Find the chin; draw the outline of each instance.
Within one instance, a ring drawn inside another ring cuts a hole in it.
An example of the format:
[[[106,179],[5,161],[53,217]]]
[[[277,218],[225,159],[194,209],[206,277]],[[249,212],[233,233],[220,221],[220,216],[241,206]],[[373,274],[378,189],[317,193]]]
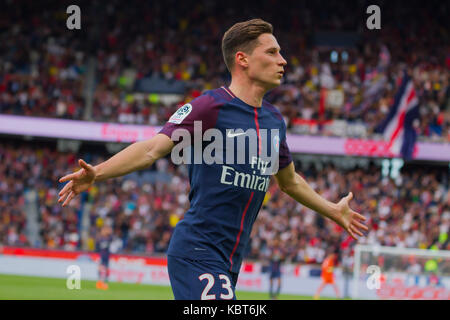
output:
[[[272,84],[272,86],[273,88],[281,85],[282,81],[282,78],[275,80]]]
[[[272,89],[281,85],[282,79],[283,78],[275,79],[271,78],[273,79],[263,81],[259,81],[260,84],[265,87],[267,91]]]

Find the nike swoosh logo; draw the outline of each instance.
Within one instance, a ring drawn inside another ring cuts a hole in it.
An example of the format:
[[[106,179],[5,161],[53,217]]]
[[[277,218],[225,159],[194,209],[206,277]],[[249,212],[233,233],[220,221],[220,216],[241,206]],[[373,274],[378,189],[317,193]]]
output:
[[[244,132],[240,133],[234,133],[228,132],[227,135],[227,137],[232,138],[237,137],[235,136],[239,136],[247,133]]]

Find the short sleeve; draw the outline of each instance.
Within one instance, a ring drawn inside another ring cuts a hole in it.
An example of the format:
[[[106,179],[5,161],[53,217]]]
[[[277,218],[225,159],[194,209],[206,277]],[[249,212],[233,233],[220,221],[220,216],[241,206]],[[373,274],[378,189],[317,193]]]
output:
[[[282,122],[283,133],[283,137],[280,144],[279,161],[279,170],[280,170],[286,167],[292,162],[292,158],[286,139],[286,126],[283,119]]]
[[[166,135],[170,138],[172,137],[172,133],[177,129],[187,129],[192,136],[194,133],[194,121],[201,121],[202,133],[208,129],[213,128],[215,125],[217,120],[219,108],[219,104],[210,94],[204,94],[179,108],[170,118],[159,132]]]

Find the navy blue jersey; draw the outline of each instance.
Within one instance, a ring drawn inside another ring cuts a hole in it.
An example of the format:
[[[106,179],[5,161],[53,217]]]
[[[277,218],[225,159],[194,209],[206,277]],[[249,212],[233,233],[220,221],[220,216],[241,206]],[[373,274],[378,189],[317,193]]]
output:
[[[198,260],[216,260],[224,262],[230,272],[239,272],[244,252],[254,223],[269,185],[270,177],[266,171],[268,163],[262,159],[264,154],[271,154],[274,149],[278,166],[271,167],[280,170],[289,165],[292,160],[286,141],[286,127],[280,112],[264,99],[261,107],[254,107],[237,98],[228,88],[223,87],[208,91],[182,107],[172,116],[160,132],[171,138],[175,144],[179,143],[171,136],[175,129],[186,129],[194,137],[194,121],[201,121],[201,134],[212,128],[220,130],[224,138],[222,154],[223,162],[208,164],[189,164],[189,176],[191,188],[189,196],[191,208],[185,213],[184,218],[176,226],[169,245],[168,254],[170,255]],[[253,130],[257,133],[256,156],[240,164],[236,163],[230,164],[227,160],[232,148],[236,156],[237,143],[229,148],[226,140],[237,139],[239,134],[230,134],[231,130]],[[196,152],[192,146],[191,159]],[[208,143],[203,143],[202,150],[207,147]]]
[[[273,274],[279,274],[281,271],[281,264],[282,258],[281,251],[279,250],[274,250],[274,251],[270,258],[270,263],[269,268],[270,266],[270,272]]]
[[[112,241],[112,237],[108,236],[107,237],[101,236],[100,236],[97,241],[96,245],[96,249],[100,256],[102,262],[107,261],[109,260],[110,252],[110,246]]]
[[[273,258],[270,262],[270,268],[271,272],[275,273],[276,272],[280,272],[281,268],[281,260],[277,258]]]

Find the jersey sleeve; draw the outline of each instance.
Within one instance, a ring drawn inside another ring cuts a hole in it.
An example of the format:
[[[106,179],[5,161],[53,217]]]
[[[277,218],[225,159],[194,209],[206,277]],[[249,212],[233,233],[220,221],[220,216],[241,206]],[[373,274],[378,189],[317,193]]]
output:
[[[283,132],[282,139],[280,143],[279,162],[279,170],[280,170],[288,166],[292,161],[292,157],[288,146],[286,140],[286,131],[287,131],[285,123],[283,119],[282,120],[281,119],[282,123]]]
[[[202,134],[208,129],[213,128],[215,125],[217,120],[219,105],[215,99],[210,94],[204,94],[179,108],[170,118],[159,132],[159,133],[164,134],[171,138],[173,132],[177,129],[187,129],[192,137],[194,133],[194,122],[199,121],[201,122]],[[180,141],[175,141],[173,142],[177,143]]]

